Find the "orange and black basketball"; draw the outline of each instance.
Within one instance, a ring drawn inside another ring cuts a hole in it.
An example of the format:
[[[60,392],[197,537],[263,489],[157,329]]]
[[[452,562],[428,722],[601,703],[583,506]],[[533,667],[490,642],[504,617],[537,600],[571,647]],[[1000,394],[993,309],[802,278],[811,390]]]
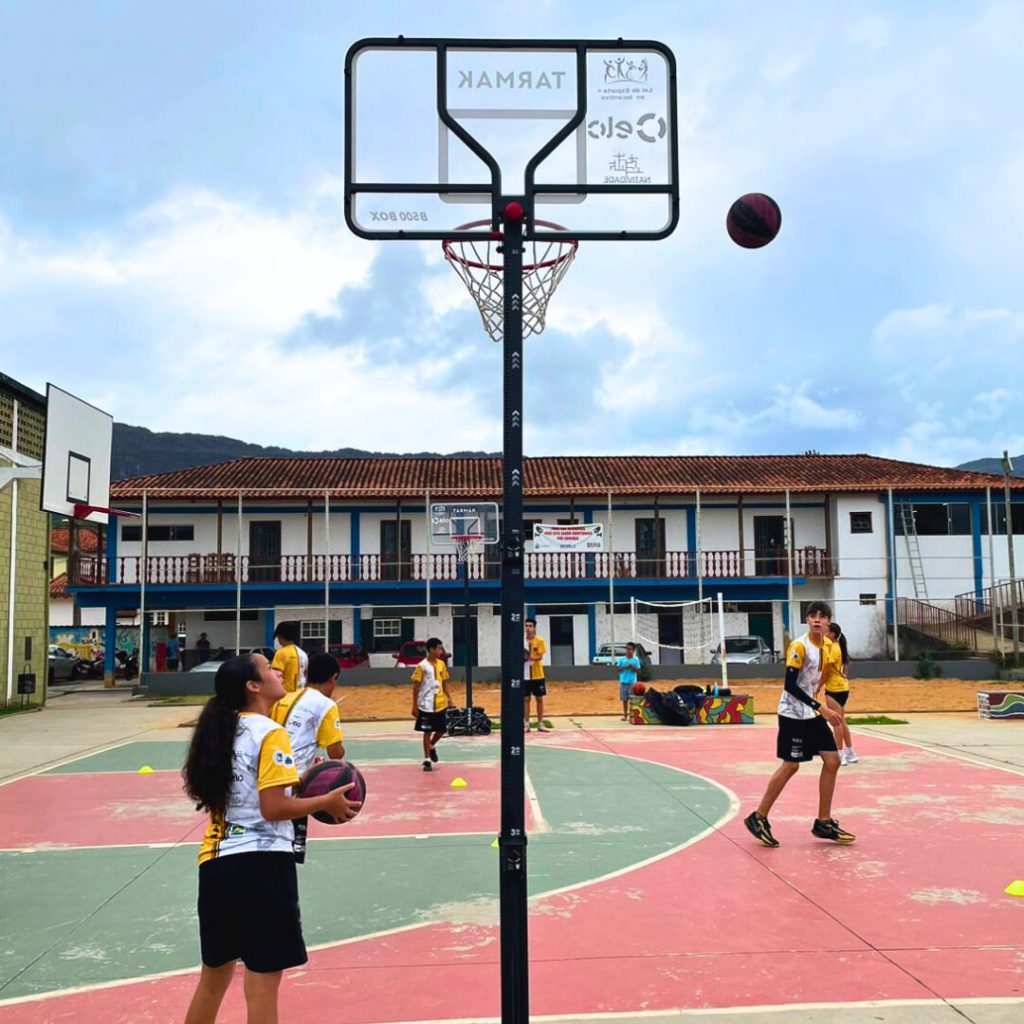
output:
[[[780,207],[770,196],[760,193],[751,193],[743,196],[731,205],[727,218],[727,231],[732,240],[741,247],[752,249],[763,247],[773,240],[780,230],[782,217]]]

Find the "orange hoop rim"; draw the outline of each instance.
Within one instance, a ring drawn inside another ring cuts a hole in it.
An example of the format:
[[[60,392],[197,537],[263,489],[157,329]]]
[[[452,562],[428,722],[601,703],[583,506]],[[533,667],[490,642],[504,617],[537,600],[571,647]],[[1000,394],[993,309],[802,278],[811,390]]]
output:
[[[503,271],[503,264],[492,264],[470,259],[456,252],[452,247],[457,244],[476,244],[476,240],[443,239],[442,248],[447,258],[457,262],[466,267],[491,272]],[[529,273],[537,270],[555,266],[572,258],[578,249],[579,243],[578,239],[568,239],[561,241],[554,239],[549,240],[545,239],[544,243],[556,244],[568,247],[556,257],[534,263],[523,263],[523,273]],[[486,218],[459,226],[454,230],[463,231],[488,226],[492,223]],[[565,227],[546,220],[535,220],[534,224],[539,227],[544,227],[559,231],[567,231]],[[504,237],[497,233],[493,241],[500,242]]]

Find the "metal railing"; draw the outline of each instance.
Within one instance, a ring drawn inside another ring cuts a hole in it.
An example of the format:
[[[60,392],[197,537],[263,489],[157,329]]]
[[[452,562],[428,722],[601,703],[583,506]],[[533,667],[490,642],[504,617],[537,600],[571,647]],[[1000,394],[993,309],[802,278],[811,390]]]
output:
[[[611,568],[616,579],[739,579],[753,577],[786,577],[789,564],[783,554],[760,555],[735,549],[696,551],[669,551],[651,555],[633,552],[583,554],[579,553],[531,552],[524,557],[527,580],[607,580]],[[380,554],[283,555],[274,560],[242,555],[239,564],[242,583],[400,582],[449,581],[462,579],[462,568],[455,553],[414,554],[403,560]],[[146,585],[228,585],[237,583],[235,554],[154,555],[146,558]],[[79,552],[69,560],[69,585],[90,586],[110,583],[136,585],[141,582],[144,561],[141,555],[120,556],[110,561]],[[835,575],[832,559],[826,549],[807,547],[793,551],[793,576],[828,578]],[[500,564],[496,547],[471,554],[465,563],[471,581],[500,580]]]
[[[954,611],[931,604],[917,599],[900,597],[897,601],[897,621],[901,625],[945,643],[971,650],[977,650],[977,629],[972,623]]]
[[[970,620],[987,618],[991,620],[993,605],[998,609],[1024,608],[1024,580],[1018,579],[993,585],[977,592],[971,591],[957,595],[954,599],[954,605],[957,615]]]

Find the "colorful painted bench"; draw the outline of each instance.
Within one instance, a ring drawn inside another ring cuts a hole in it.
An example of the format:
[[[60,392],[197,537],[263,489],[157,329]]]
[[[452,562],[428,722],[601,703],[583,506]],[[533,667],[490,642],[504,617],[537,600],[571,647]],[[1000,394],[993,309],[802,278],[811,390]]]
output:
[[[979,691],[977,695],[979,717],[987,719],[1024,719],[1024,693],[1011,691]]]
[[[695,725],[724,724],[754,724],[754,710],[753,695],[732,695],[730,696],[709,696],[705,697],[693,723]],[[634,695],[629,702],[629,722],[634,725],[659,725],[663,723],[648,705],[644,697]]]

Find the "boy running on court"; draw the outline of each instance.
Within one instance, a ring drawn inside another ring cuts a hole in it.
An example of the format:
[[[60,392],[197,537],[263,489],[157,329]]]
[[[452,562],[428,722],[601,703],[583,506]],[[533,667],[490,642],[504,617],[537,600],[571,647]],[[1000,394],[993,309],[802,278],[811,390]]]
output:
[[[333,697],[337,684],[339,669],[338,661],[330,654],[320,653],[310,658],[307,685],[288,693],[272,707],[270,717],[288,732],[298,773],[301,778],[314,763],[320,748],[325,749],[329,758],[337,760],[343,759],[345,751],[338,707]],[[309,819],[304,817],[293,821],[294,837],[293,847],[297,863],[304,863]]]
[[[636,654],[636,645],[631,642],[626,644],[625,656],[617,658],[615,664],[618,670],[619,688],[619,695],[623,708],[622,721],[628,721],[629,700],[632,692],[632,687],[637,681],[641,665],[640,661]]]
[[[546,685],[543,659],[546,653],[546,643],[543,638],[536,635],[536,620],[528,617],[525,621],[526,658],[528,670],[524,688],[524,720],[526,732],[530,731],[530,697],[535,697],[537,712],[537,732],[547,732],[543,717],[544,699],[546,695]]]
[[[436,745],[446,732],[446,708],[456,705],[448,688],[449,675],[443,656],[443,645],[441,640],[435,637],[426,641],[426,657],[417,665],[412,674],[412,716],[416,719],[414,729],[423,733],[423,771],[431,771],[439,759],[436,750]]]
[[[758,808],[743,820],[746,827],[764,846],[775,847],[780,845],[773,835],[768,818],[772,807],[801,764],[819,755],[822,760],[819,787],[818,815],[810,829],[814,836],[840,843],[853,843],[855,836],[841,828],[831,816],[831,806],[840,760],[832,730],[841,721],[838,713],[815,699],[814,695],[821,686],[823,674],[830,672],[830,641],[826,632],[831,616],[831,607],[823,601],[812,601],[808,607],[806,615],[807,632],[792,642],[787,653],[785,682],[778,709],[777,755],[782,762],[770,779]]]

